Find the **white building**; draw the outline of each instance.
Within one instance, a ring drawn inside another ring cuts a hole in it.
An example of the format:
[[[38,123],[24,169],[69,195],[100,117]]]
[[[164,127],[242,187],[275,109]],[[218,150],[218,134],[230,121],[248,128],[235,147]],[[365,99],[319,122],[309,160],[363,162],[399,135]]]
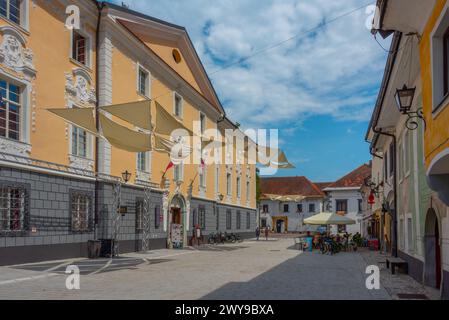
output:
[[[274,232],[278,233],[311,231],[315,228],[302,224],[304,219],[322,212],[325,195],[319,187],[305,177],[281,177],[277,178],[262,178],[261,183],[262,199],[260,205],[260,227],[263,228],[267,227]]]
[[[327,198],[325,204],[325,211],[329,211],[341,215],[345,216],[356,221],[356,225],[340,226],[332,226],[332,233],[342,233],[346,231],[351,234],[359,233],[363,233],[362,227],[363,211],[363,198],[361,192],[365,179],[371,176],[371,168],[370,164],[365,164],[335,182],[324,188]]]

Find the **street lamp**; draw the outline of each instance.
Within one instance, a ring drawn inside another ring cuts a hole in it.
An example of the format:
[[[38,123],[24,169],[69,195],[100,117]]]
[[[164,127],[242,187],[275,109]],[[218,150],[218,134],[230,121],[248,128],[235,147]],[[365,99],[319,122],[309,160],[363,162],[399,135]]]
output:
[[[396,91],[395,98],[397,106],[400,112],[405,115],[410,111],[414,99],[416,88],[409,88],[404,84],[403,88],[401,89],[397,89]]]
[[[419,125],[416,119],[422,119],[425,126],[426,124],[423,114],[422,108],[420,108],[416,111],[411,111],[412,106],[415,94],[416,88],[409,88],[404,84],[403,89],[396,89],[395,99],[399,112],[403,114],[408,116],[406,123],[406,127],[410,130],[416,130]]]
[[[124,172],[122,172],[122,178],[125,183],[125,184],[129,182],[130,179],[132,174],[127,170]]]

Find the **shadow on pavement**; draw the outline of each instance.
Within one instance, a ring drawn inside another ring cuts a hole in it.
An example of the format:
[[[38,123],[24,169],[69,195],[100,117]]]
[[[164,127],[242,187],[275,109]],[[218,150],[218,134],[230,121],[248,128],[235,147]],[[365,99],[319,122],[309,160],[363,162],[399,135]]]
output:
[[[152,259],[146,260],[138,258],[134,258],[118,257],[111,260],[110,258],[89,260],[90,259],[80,260],[75,262],[62,265],[58,262],[24,265],[13,267],[13,269],[17,269],[42,272],[48,272],[64,274],[68,265],[74,265],[78,267],[81,275],[88,275],[94,273],[104,273],[122,270],[135,270],[139,266],[143,264],[153,265],[171,261],[170,259]]]
[[[383,299],[391,299],[385,289],[377,290],[368,290],[365,285],[366,277],[365,271],[366,265],[361,256],[356,253],[341,253],[334,256],[325,255],[315,253],[303,253],[285,262],[246,282],[231,282],[204,296],[200,299],[213,300],[296,300],[306,299],[327,300],[342,300],[351,299],[360,300]]]

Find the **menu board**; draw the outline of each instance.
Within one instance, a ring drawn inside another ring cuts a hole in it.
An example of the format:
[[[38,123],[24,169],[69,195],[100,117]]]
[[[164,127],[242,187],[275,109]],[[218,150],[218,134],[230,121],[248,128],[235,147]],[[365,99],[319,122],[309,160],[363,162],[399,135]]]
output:
[[[172,228],[171,232],[172,238],[173,247],[176,248],[182,248],[183,246],[183,226],[178,224],[172,224]]]

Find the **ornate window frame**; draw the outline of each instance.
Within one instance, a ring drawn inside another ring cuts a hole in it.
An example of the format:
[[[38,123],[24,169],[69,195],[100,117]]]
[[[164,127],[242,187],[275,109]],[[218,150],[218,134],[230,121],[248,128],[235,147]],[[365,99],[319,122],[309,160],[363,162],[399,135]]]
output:
[[[25,157],[29,157],[31,152],[30,137],[30,132],[35,123],[35,118],[34,103],[32,99],[33,89],[33,81],[38,73],[35,69],[33,60],[34,56],[32,50],[26,47],[27,42],[26,39],[17,28],[9,25],[0,26],[0,33],[3,37],[0,47],[0,75],[7,81],[15,84],[21,87],[22,91],[21,95],[22,101],[20,120],[21,129],[19,141],[12,140],[4,138],[0,138],[0,149],[4,152],[11,154]],[[33,107],[33,112],[30,111]]]

